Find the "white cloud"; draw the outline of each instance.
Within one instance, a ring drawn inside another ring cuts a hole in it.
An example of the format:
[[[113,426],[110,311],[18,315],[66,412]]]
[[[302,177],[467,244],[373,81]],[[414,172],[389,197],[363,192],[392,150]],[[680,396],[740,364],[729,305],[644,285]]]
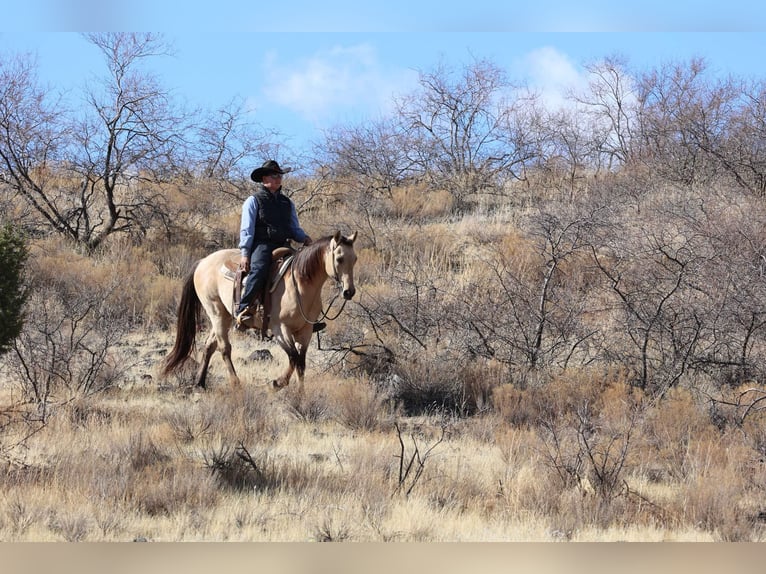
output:
[[[530,87],[536,92],[540,94],[542,102],[550,109],[556,109],[567,105],[566,94],[572,90],[577,90],[587,85],[587,72],[581,72],[568,56],[552,47],[544,47],[533,51],[526,55],[522,64],[525,74],[529,79]]]
[[[317,123],[337,115],[367,113],[376,114],[389,106],[394,93],[399,91],[408,81],[406,72],[386,72],[380,65],[375,49],[366,43],[353,46],[337,46],[296,62],[286,64],[280,61],[277,53],[270,53],[265,64],[265,86],[263,90],[265,97],[271,102],[296,112],[305,119]]]

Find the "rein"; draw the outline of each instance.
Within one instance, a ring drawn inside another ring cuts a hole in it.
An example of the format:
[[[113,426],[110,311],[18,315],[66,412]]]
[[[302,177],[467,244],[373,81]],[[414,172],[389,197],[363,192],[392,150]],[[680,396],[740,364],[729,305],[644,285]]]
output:
[[[307,318],[303,308],[301,295],[295,276],[293,260],[290,265],[290,270],[292,282],[294,286],[300,312],[303,319],[308,323],[313,325],[321,322],[325,319],[331,321],[336,319],[339,317],[343,310],[347,301],[345,298],[340,308],[334,317],[329,317],[329,313],[335,301],[341,293],[342,287],[338,278],[336,264],[333,256],[333,278],[338,288],[338,291],[328,305],[327,309],[322,312],[320,317],[315,322]],[[320,298],[321,296],[321,286],[320,288]]]

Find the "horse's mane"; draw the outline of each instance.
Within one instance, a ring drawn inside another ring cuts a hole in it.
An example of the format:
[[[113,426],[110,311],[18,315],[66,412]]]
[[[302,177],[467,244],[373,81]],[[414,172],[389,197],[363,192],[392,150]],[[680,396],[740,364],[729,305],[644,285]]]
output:
[[[332,237],[328,235],[320,238],[298,251],[294,258],[293,265],[300,278],[308,280],[316,274],[323,266],[323,253],[328,246]]]

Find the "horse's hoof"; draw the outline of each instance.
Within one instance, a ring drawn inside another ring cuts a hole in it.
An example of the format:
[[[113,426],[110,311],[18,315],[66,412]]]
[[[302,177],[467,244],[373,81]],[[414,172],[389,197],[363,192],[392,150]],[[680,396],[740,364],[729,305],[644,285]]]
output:
[[[280,384],[279,380],[275,380],[272,380],[272,386],[274,390],[280,390],[285,386],[284,384]]]

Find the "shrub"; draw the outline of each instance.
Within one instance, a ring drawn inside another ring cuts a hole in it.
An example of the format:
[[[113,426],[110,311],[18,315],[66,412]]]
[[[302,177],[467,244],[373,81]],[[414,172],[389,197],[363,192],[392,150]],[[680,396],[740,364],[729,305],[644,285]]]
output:
[[[25,240],[17,230],[8,223],[0,229],[0,355],[8,352],[12,346],[12,342],[21,332],[24,320],[23,309],[28,293],[24,283],[24,269],[28,252]]]
[[[361,380],[342,384],[333,397],[337,419],[346,427],[355,430],[366,430],[371,431],[379,428],[386,413],[386,397],[379,389],[373,386],[366,380]]]
[[[112,353],[113,346],[120,340],[123,325],[111,313],[109,307],[103,305],[98,294],[85,292],[73,293],[66,303],[58,299],[54,291],[47,288],[33,294],[31,299],[36,312],[30,315],[24,330],[14,344],[14,354],[8,363],[24,395],[38,404],[43,418],[49,401],[55,399],[67,400],[73,396],[85,395],[105,389],[115,384],[120,372]]]

